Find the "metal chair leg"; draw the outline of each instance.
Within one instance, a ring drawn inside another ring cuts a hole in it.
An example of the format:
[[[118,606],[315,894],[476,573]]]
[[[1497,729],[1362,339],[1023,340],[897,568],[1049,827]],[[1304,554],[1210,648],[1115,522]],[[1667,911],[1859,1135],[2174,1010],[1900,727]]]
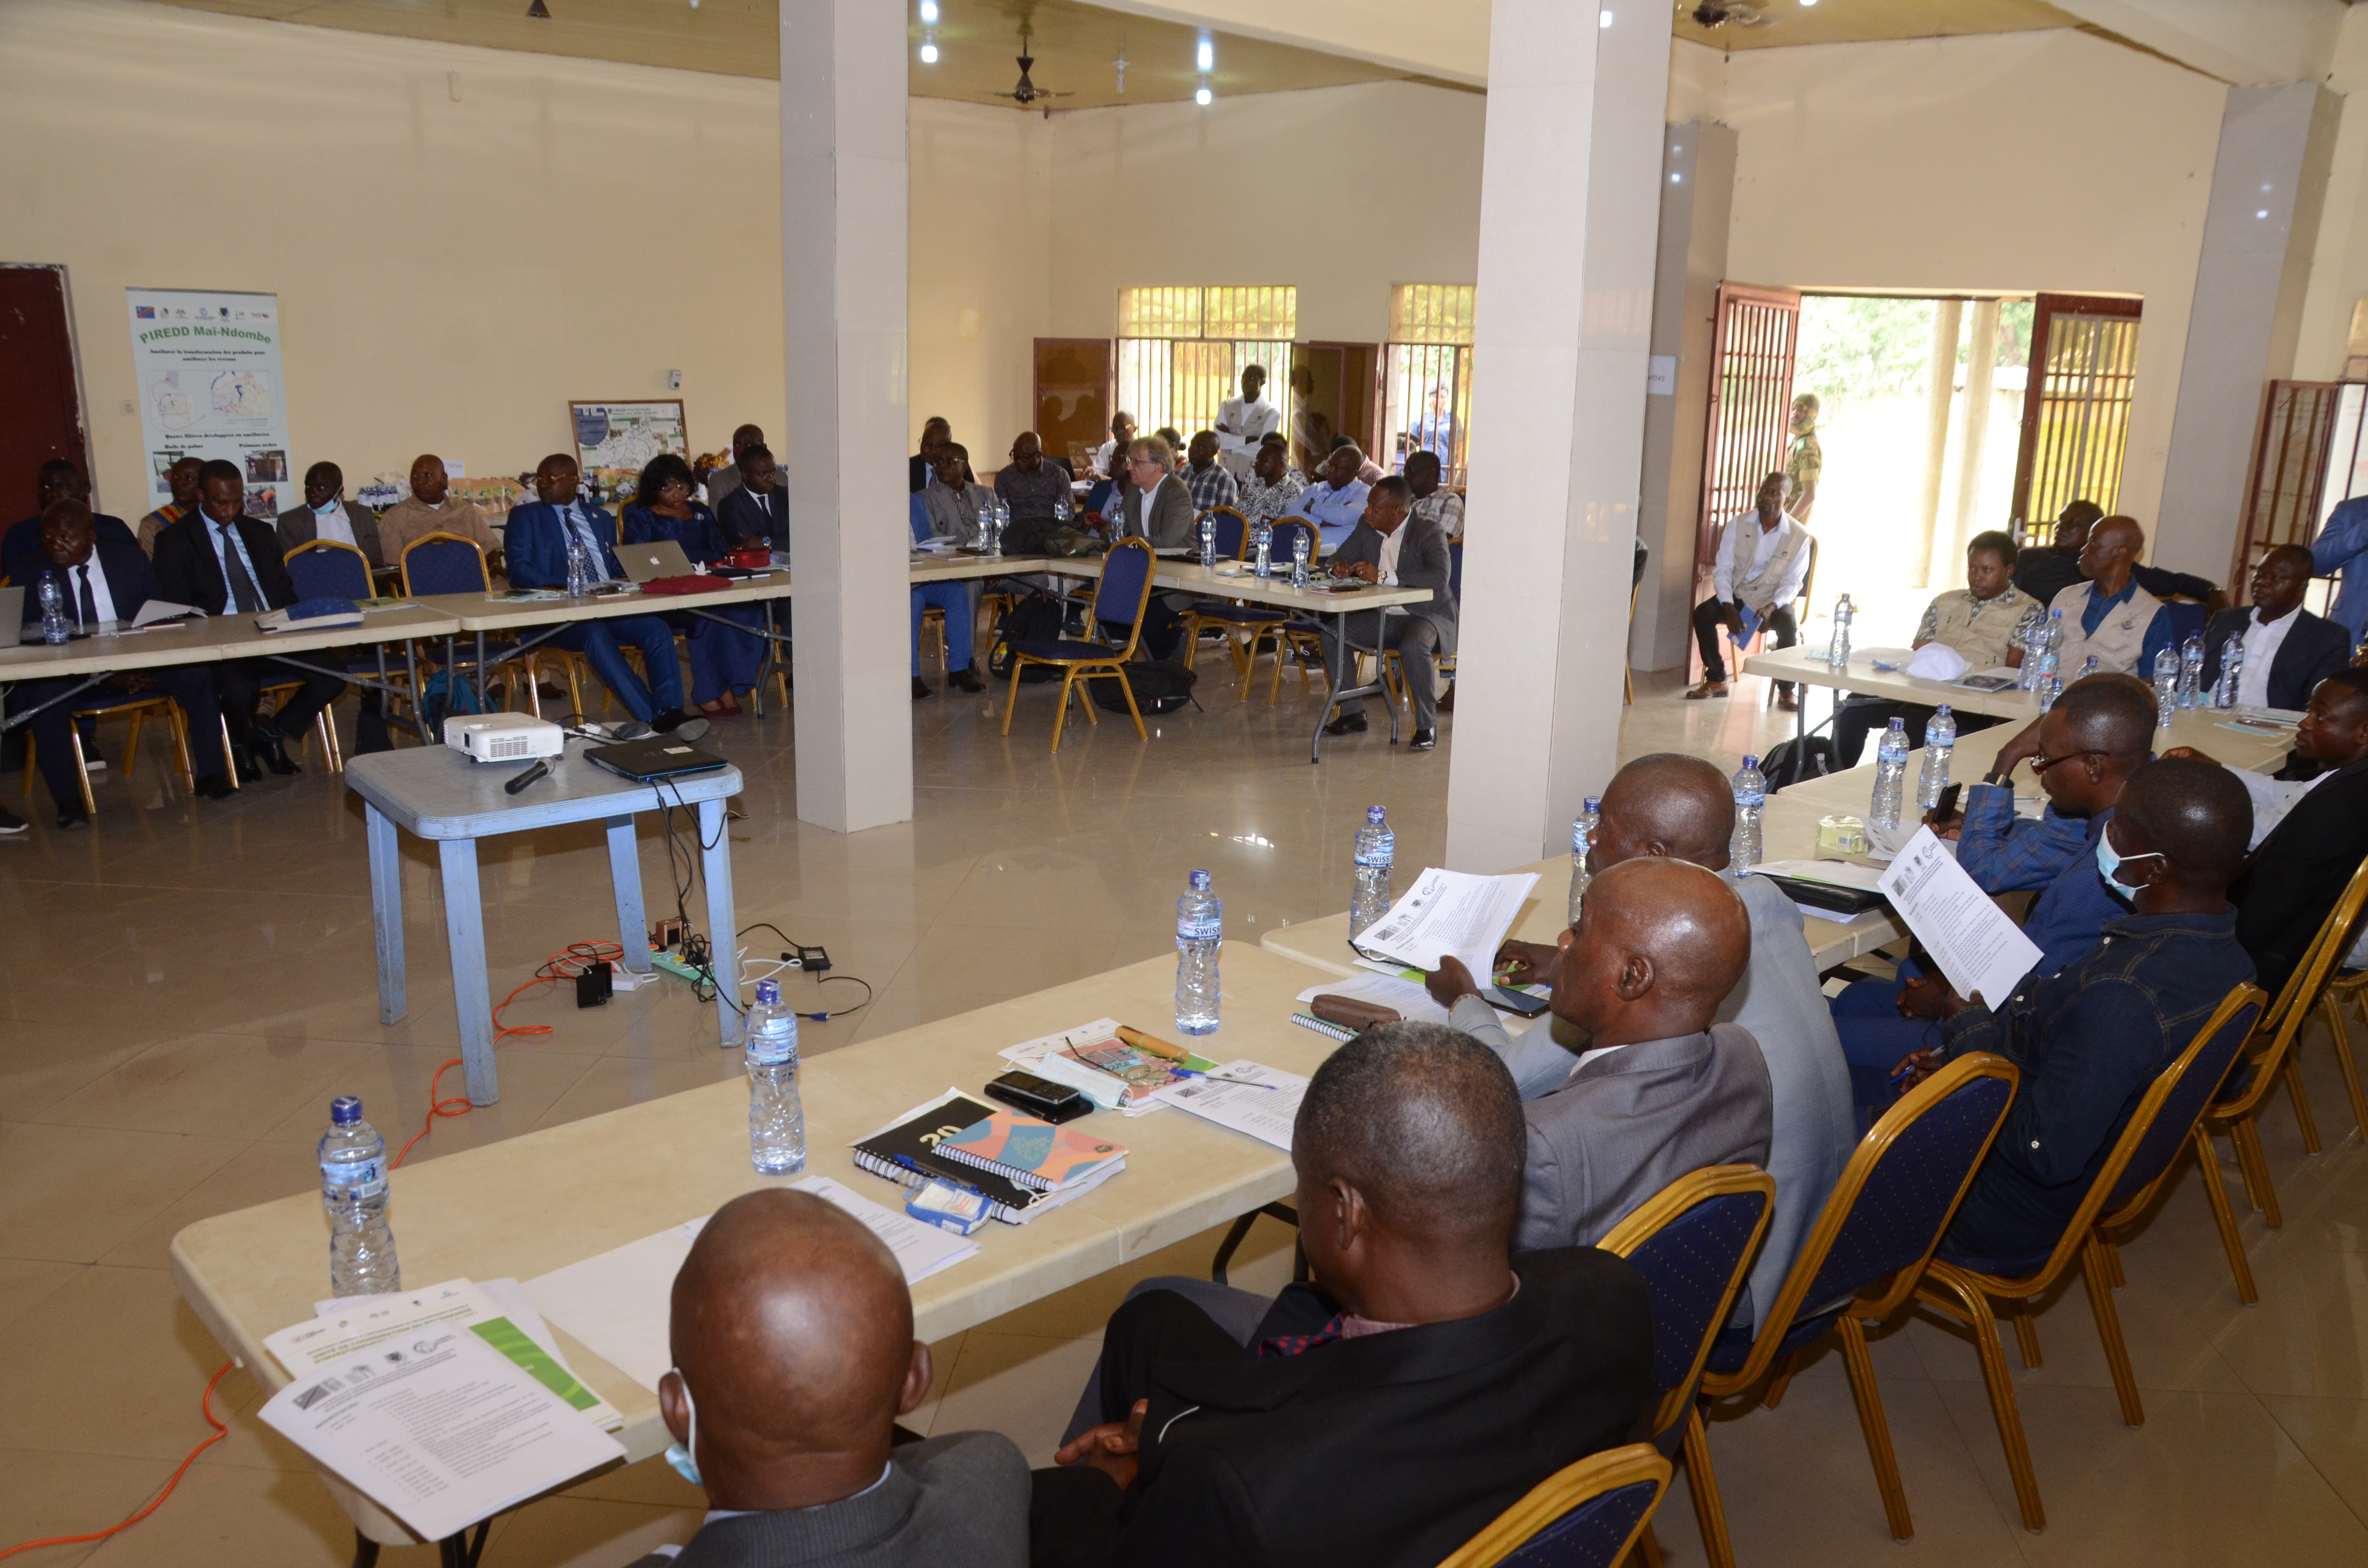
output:
[[[1015,654],[1010,663],[1010,680],[1007,703],[1007,710],[1002,727],[1002,734],[1008,737],[1016,708],[1017,696],[1024,657]]]
[[[2035,1369],[2044,1365],[2030,1301],[2026,1300],[2017,1300],[2007,1302],[2007,1309],[2014,1323],[2020,1354],[2027,1369]]]
[[[2010,1377],[2007,1369],[1995,1316],[1982,1291],[1943,1263],[1930,1265],[1917,1290],[1917,1297],[1967,1323],[1972,1330],[1994,1416],[2025,1527],[2033,1531],[2044,1529],[2045,1518]]]
[[[2331,1040],[2352,1107],[2356,1128],[2363,1140],[2368,1140],[2368,1095],[2364,1095],[2362,1079],[2349,1038],[2348,1028],[2338,997],[2330,991],[2322,994],[2321,1006],[2326,1015]]]
[[[131,710],[124,761],[124,771],[128,776],[135,765],[139,740],[146,714],[145,708],[135,708]]]
[[[2256,1119],[2248,1114],[2231,1124],[2231,1134],[2246,1169],[2248,1188],[2255,1206],[2261,1210],[2270,1228],[2282,1229],[2282,1213],[2260,1141]]]
[[[2289,1048],[2283,1070],[2283,1078],[2289,1091],[2306,1152],[2315,1155],[2323,1152],[2305,1089],[2299,1072],[2298,1052]]]
[[[2258,1291],[2226,1194],[2214,1147],[2201,1121],[2192,1130],[2192,1140],[2207,1200],[2211,1204],[2241,1301],[2249,1305],[2258,1302]]]
[[[95,816],[97,812],[94,795],[90,783],[85,756],[82,745],[78,725],[70,719],[66,726],[85,813]],[[30,750],[30,742],[28,737],[28,755]]]
[[[1897,1541],[1912,1539],[1913,1526],[1861,1322],[1845,1313],[1836,1324],[1842,1346],[1848,1377],[1891,1533]]]
[[[1682,1449],[1690,1485],[1710,1568],[1735,1568],[1735,1561],[1698,1403],[1689,1406],[1683,1430]]]
[[[2126,1426],[2143,1426],[2145,1417],[2113,1298],[2105,1244],[2093,1230],[2083,1243],[2082,1273]]]
[[[1797,1351],[1781,1358],[1760,1400],[1764,1408],[1774,1409],[1780,1405],[1798,1368],[1800,1355]]]

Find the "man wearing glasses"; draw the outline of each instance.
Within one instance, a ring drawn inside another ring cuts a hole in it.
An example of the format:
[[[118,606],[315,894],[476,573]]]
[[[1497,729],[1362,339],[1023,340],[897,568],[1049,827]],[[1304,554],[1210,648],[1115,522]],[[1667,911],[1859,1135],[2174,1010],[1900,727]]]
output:
[[[1930,825],[1959,842],[1958,863],[1985,892],[2036,892],[2022,929],[2042,952],[2033,974],[2047,979],[2098,943],[2106,921],[2128,915],[2127,905],[2111,894],[2097,869],[2096,846],[2131,774],[2150,760],[2157,714],[2151,690],[2133,677],[2107,674],[2089,676],[2069,687],[2032,733],[2001,747],[1992,774],[1966,790],[1963,814]],[[1863,981],[1852,984],[1831,1005],[1859,1106],[1884,1108],[1898,1091],[1887,1082],[1889,1070],[1907,1054],[1937,1045],[1946,981],[1910,959],[1893,982]],[[2050,802],[2037,820],[2018,818],[2008,772],[2026,756]]]

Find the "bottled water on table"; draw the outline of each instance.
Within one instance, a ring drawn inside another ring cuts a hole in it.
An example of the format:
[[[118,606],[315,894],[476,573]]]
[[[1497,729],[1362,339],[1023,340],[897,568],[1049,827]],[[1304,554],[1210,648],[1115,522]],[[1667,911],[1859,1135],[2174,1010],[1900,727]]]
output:
[[[1832,634],[1826,660],[1831,669],[1847,669],[1851,651],[1851,626],[1854,610],[1849,596],[1843,593],[1837,600],[1832,609]]]
[[[1309,585],[1309,569],[1313,538],[1306,529],[1294,530],[1292,545],[1292,586],[1304,590]]]
[[[1253,528],[1251,542],[1255,557],[1255,575],[1261,579],[1269,579],[1271,574],[1270,551],[1272,528],[1271,524],[1262,521]]]
[[[2219,676],[2213,697],[2213,707],[2224,710],[2236,708],[2238,700],[2238,683],[2242,669],[2243,652],[2241,636],[2233,634],[2226,639],[2224,646]]]
[[[2032,687],[2038,695],[2042,712],[2047,711],[2062,690],[2063,683],[2059,670],[2059,653],[2063,636],[2062,611],[2052,609],[2044,625],[2039,634],[2041,639]]]
[[[1600,798],[1588,797],[1583,800],[1582,812],[1574,820],[1572,834],[1572,870],[1567,925],[1575,928],[1579,922],[1585,894],[1591,880],[1588,859],[1593,839],[1600,826]]]
[[[1387,824],[1383,806],[1372,805],[1357,834],[1354,849],[1354,873],[1349,935],[1352,940],[1386,914],[1393,902],[1391,884],[1395,834]]]
[[[70,623],[63,610],[63,592],[57,575],[52,573],[42,576],[37,591],[40,608],[43,642],[50,645],[63,645],[70,641]]]
[[[1064,487],[1054,494],[1053,510],[1056,526],[1068,527],[1072,517],[1072,500],[1068,488]]]
[[[1941,794],[1949,783],[1956,727],[1951,709],[1946,703],[1940,705],[1926,729],[1922,765],[1918,791],[1919,807],[1928,810],[1937,805]]]
[[[1190,873],[1189,891],[1179,898],[1178,907],[1178,968],[1175,1000],[1177,1028],[1188,1035],[1200,1036],[1214,1032],[1219,1026],[1220,991],[1219,960],[1222,934],[1222,900],[1212,890],[1209,871],[1198,869]]]
[[[2157,710],[2157,727],[2165,729],[2171,727],[2178,706],[2178,686],[2180,676],[2180,656],[2176,650],[2166,646],[2156,654],[2152,674]]]
[[[318,1142],[324,1206],[330,1219],[330,1294],[338,1297],[393,1292],[401,1290],[399,1264],[389,1216],[390,1198],[384,1139],[363,1119],[361,1100],[349,1095],[332,1101],[332,1124]]]
[[[2179,690],[2179,703],[2181,708],[2193,708],[2205,705],[2206,699],[2202,689],[2202,673],[2204,661],[2203,639],[2200,633],[2192,633],[2180,643],[2180,670]]]
[[[1730,849],[1730,874],[1738,880],[1762,859],[1762,817],[1766,794],[1766,779],[1759,767],[1757,756],[1747,755],[1733,779],[1735,820]]]
[[[572,598],[585,597],[590,592],[591,574],[589,555],[580,537],[571,528],[569,532],[566,574],[566,593]]]
[[[757,983],[756,1005],[746,1017],[745,1064],[750,1082],[749,1126],[752,1165],[761,1175],[790,1175],[803,1170],[806,1161],[806,1136],[798,1077],[797,1014],[780,1000],[779,982],[767,980]]]
[[[1212,514],[1203,514],[1199,521],[1199,534],[1201,563],[1204,569],[1213,568],[1215,562],[1215,525]]]
[[[1903,805],[1906,766],[1910,748],[1902,718],[1894,717],[1877,746],[1877,771],[1869,813],[1870,824],[1891,828],[1898,826]]]

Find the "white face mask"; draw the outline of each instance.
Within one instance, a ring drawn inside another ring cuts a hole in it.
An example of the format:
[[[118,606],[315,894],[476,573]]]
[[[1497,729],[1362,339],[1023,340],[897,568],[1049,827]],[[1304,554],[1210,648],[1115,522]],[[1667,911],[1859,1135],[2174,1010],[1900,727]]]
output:
[[[685,1442],[671,1444],[665,1451],[666,1461],[679,1474],[693,1486],[703,1486],[696,1458],[696,1435],[697,1424],[696,1406],[686,1379],[677,1369],[669,1369],[680,1384],[688,1416],[688,1437]]]

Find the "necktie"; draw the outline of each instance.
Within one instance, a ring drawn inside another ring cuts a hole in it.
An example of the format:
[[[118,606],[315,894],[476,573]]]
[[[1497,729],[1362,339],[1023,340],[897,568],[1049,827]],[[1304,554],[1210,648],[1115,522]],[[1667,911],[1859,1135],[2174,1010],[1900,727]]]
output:
[[[86,628],[95,627],[98,620],[94,593],[90,585],[88,562],[78,567],[79,594],[78,615],[80,623]]]
[[[226,575],[234,610],[241,612],[254,612],[263,608],[260,594],[248,573],[231,524],[220,524]]]

